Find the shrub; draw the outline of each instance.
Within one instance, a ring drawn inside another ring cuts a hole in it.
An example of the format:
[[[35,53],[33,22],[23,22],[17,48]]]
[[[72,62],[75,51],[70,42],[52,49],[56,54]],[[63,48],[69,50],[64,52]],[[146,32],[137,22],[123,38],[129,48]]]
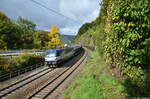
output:
[[[0,61],[0,70],[2,70],[4,72],[8,72],[12,71],[16,69],[15,66],[15,64],[13,60],[12,59],[2,58],[1,56]]]
[[[43,60],[42,56],[37,56],[33,54],[21,54],[23,55],[19,55],[19,57],[15,58],[14,62],[15,60],[15,67],[18,68],[23,68],[27,66],[29,66],[42,62]]]
[[[0,58],[0,70],[5,73],[7,72],[11,72],[16,70],[19,69],[24,68],[28,66],[32,66],[33,65],[44,61],[44,59],[42,55],[41,56],[37,56],[33,54],[23,54],[21,55],[17,56],[19,57],[12,58],[6,59],[8,58]]]

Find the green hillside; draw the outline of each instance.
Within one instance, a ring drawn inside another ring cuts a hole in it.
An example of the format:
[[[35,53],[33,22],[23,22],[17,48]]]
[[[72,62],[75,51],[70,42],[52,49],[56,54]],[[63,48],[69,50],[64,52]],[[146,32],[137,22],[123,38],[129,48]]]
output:
[[[118,71],[117,72],[115,76],[120,78],[124,78],[124,85],[128,89],[126,93],[130,96],[142,96],[142,97],[146,96],[146,97],[150,96],[150,80],[149,75],[150,71],[150,62],[149,64],[150,58],[150,8],[149,3],[150,5],[150,0],[103,0],[102,4],[100,6],[100,13],[98,17],[93,22],[84,24],[80,29],[78,34],[75,38],[75,41],[83,43],[85,45],[96,46],[97,49],[96,49],[99,53],[99,55],[104,57],[105,63],[109,64],[108,65],[108,68],[111,68],[116,69],[112,72]]]
[[[71,42],[73,40],[74,36],[70,35],[61,35],[61,37],[60,38],[63,43],[67,44]]]

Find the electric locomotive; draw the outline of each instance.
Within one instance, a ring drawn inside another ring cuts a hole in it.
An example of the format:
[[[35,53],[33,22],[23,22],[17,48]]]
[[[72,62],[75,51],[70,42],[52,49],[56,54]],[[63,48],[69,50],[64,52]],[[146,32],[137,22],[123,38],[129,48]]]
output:
[[[52,66],[50,67],[55,67],[60,63],[67,60],[72,57],[74,56],[75,52],[73,48],[74,47],[64,47],[66,48],[61,48],[55,49],[47,50],[45,54],[45,65]]]
[[[77,44],[75,45],[74,45],[70,47],[59,48],[55,49],[47,50],[45,54],[45,65],[47,65],[51,67],[56,67],[58,64],[63,62],[74,56],[78,55],[83,49],[81,44]]]

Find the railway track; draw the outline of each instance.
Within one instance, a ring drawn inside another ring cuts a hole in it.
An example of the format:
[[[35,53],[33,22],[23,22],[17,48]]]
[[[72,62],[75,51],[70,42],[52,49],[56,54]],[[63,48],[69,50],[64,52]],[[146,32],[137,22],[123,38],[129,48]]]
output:
[[[46,68],[42,70],[37,73],[34,74],[28,77],[14,83],[2,89],[0,89],[0,99],[3,97],[4,97],[9,94],[13,92],[26,85],[37,79],[38,79],[44,75],[54,70],[54,68]]]
[[[48,82],[37,91],[35,93],[28,97],[28,99],[39,99],[37,98],[41,99],[44,99],[49,98],[47,99],[52,99],[52,98],[51,94],[66,80],[80,65],[86,61],[87,55],[88,54],[86,51],[85,53],[81,60],[80,60],[73,66],[69,67],[64,70],[58,75],[57,75],[52,79],[48,81],[50,82]]]
[[[2,98],[3,99],[26,99],[26,98],[30,99],[37,98],[44,99],[48,97],[64,82],[82,63],[84,63],[87,57],[87,51],[85,51],[84,55],[79,55],[75,58],[77,58],[75,63],[73,59],[70,61],[74,62],[73,66],[69,66],[60,68],[47,68],[33,75],[23,79],[7,87],[0,90],[0,99]],[[27,91],[25,90],[32,91],[31,92],[23,93]],[[22,97],[20,97],[20,92],[22,95]],[[80,58],[81,56],[81,60]],[[28,96],[25,96],[26,95]]]
[[[22,78],[22,79],[15,82],[11,84],[6,86],[6,87],[0,89],[0,92],[13,86],[26,80],[36,75],[37,75],[42,72],[48,69],[48,67],[44,68],[36,73],[33,74],[24,78]]]

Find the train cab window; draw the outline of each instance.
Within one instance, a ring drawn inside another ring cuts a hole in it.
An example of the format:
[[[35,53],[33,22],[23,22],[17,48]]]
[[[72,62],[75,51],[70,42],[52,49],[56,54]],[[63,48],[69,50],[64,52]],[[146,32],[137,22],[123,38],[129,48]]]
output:
[[[55,57],[56,55],[56,50],[49,50],[47,51],[46,51],[45,55],[51,57]]]

